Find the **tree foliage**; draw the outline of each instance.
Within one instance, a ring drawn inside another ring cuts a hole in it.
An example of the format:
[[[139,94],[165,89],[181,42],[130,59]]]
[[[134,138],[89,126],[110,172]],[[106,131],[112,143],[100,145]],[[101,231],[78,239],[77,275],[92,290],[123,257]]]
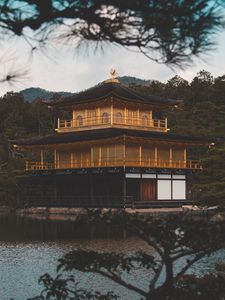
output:
[[[93,291],[88,292],[84,289],[79,288],[72,275],[67,278],[63,278],[61,274],[57,274],[56,278],[52,278],[49,274],[45,274],[39,278],[39,283],[44,286],[44,288],[40,295],[35,297],[27,300],[54,300],[52,299],[59,300],[70,300],[68,299],[75,300],[111,300],[119,298],[112,292],[108,292],[104,294],[99,292]]]
[[[12,148],[8,140],[13,140],[21,138],[26,138],[39,135],[42,135],[50,132],[52,127],[51,120],[51,113],[46,106],[37,101],[32,103],[25,102],[21,94],[10,92],[0,98],[0,205],[8,205],[13,207],[17,207],[21,201],[20,197],[25,193],[17,183],[17,177],[21,175],[24,171],[24,159],[23,154],[13,149]]]
[[[222,25],[223,20],[220,14],[221,2],[214,0],[193,0],[185,1],[175,0],[171,1],[161,0],[138,0],[122,1],[112,0],[108,1],[98,0],[91,1],[51,0],[24,0],[20,1],[6,0],[2,0],[0,6],[0,28],[6,32],[10,32],[19,36],[24,36],[31,46],[32,51],[43,48],[51,42],[66,42],[67,45],[74,45],[79,46],[85,42],[94,43],[94,48],[106,42],[137,49],[155,61],[175,65],[189,61],[192,56],[196,56],[212,48],[213,42],[213,35]]]
[[[206,148],[189,150],[188,157],[191,159],[198,159],[202,160],[203,170],[194,176],[192,176],[195,183],[195,188],[196,200],[201,203],[209,206],[218,204],[221,206],[225,206],[225,162],[224,158],[225,148],[225,124],[224,120],[225,116],[225,75],[215,78],[208,72],[203,70],[196,74],[196,75],[190,83],[177,75],[164,83],[153,81],[148,87],[140,86],[132,86],[142,92],[176,99],[183,100],[183,104],[170,112],[165,112],[168,117],[168,123],[171,131],[181,134],[192,136],[203,136],[208,138],[212,143],[211,148]]]
[[[214,222],[207,220],[194,220],[186,216],[178,215],[168,215],[163,217],[152,217],[140,215],[131,215],[123,212],[117,213],[108,212],[103,214],[99,211],[91,211],[88,216],[83,216],[78,218],[77,223],[78,229],[81,224],[88,222],[90,226],[97,223],[102,225],[111,224],[125,230],[141,239],[146,243],[145,252],[129,253],[128,254],[99,252],[79,250],[75,250],[67,254],[59,260],[58,271],[64,272],[78,270],[83,272],[96,273],[120,285],[129,290],[139,294],[141,299],[180,299],[181,295],[184,295],[184,299],[193,299],[200,300],[209,295],[213,295],[214,299],[224,299],[225,294],[224,285],[225,281],[224,270],[222,264],[215,274],[207,274],[200,278],[193,275],[187,275],[187,271],[196,263],[201,259],[209,256],[217,251],[225,248],[224,234],[225,230],[225,222]],[[149,271],[148,286],[142,288],[129,280],[129,275],[132,271],[145,269]],[[215,288],[211,288],[213,283],[215,283]],[[179,265],[178,261],[183,261]],[[151,248],[151,254],[148,253]]]

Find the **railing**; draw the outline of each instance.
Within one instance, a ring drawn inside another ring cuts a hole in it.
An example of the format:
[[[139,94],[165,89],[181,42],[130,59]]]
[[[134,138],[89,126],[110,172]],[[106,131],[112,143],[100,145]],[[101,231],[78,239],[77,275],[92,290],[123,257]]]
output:
[[[176,161],[156,160],[144,160],[140,161],[136,160],[124,160],[116,158],[110,158],[106,160],[96,161],[87,160],[83,161],[62,161],[50,163],[48,162],[26,162],[26,171],[41,170],[46,170],[69,169],[87,168],[110,167],[139,167],[160,168],[191,169],[195,169],[199,170],[203,168],[202,167],[200,161],[194,161],[192,160],[188,161],[184,161],[180,160]]]
[[[139,118],[119,117],[115,115],[108,114],[107,117],[97,117],[77,119],[64,120],[58,119],[58,128],[56,129],[58,132],[73,131],[78,131],[92,129],[102,127],[102,128],[115,126],[117,127],[137,129],[148,130],[163,131],[167,131],[167,119],[145,119]]]

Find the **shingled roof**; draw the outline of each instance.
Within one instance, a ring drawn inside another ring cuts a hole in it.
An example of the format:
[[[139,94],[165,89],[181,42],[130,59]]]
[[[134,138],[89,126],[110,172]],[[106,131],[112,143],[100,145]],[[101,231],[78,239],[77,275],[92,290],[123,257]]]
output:
[[[62,107],[64,106],[84,103],[88,103],[105,99],[111,96],[119,99],[128,101],[132,102],[149,104],[163,106],[174,106],[179,104],[183,101],[177,100],[173,100],[151,95],[146,95],[135,90],[123,84],[118,81],[113,81],[107,80],[109,81],[105,81],[98,85],[81,92],[77,93],[73,95],[62,99],[49,102],[44,102],[51,106]]]
[[[148,131],[150,132],[145,131],[133,130],[118,128],[108,128],[104,129],[99,129],[79,132],[63,133],[58,134],[58,133],[41,137],[25,140],[9,141],[12,143],[19,146],[36,146],[47,145],[62,144],[85,141],[100,140],[110,138],[115,138],[121,136],[134,137],[138,137],[145,138],[150,140],[159,141],[159,140],[164,141],[182,142],[183,143],[190,144],[207,145],[211,143],[212,139],[200,137],[183,136],[175,134],[169,133],[158,132]]]

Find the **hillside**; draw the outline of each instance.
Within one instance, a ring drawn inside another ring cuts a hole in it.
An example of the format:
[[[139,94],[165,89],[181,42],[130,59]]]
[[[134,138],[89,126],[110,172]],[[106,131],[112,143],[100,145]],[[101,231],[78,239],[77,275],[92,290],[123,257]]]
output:
[[[47,100],[51,99],[53,95],[57,93],[63,97],[69,96],[73,94],[69,92],[56,92],[50,91],[40,88],[30,87],[32,88],[23,89],[25,90],[20,91],[24,97],[25,101],[32,102],[39,98]]]
[[[39,98],[47,100],[51,99],[54,94],[58,94],[63,97],[66,97],[72,95],[73,93],[61,91],[57,92],[50,91],[37,87],[33,87],[22,90],[21,92],[25,100],[25,101],[32,102]],[[148,86],[151,84],[151,80],[146,80],[130,76],[122,76],[124,77],[119,77],[120,82],[126,85],[130,85],[133,84],[137,85]]]
[[[152,80],[146,80],[130,76],[121,76],[123,77],[118,77],[119,81],[124,84],[127,85],[132,85],[132,84],[145,86],[149,86],[151,84]]]

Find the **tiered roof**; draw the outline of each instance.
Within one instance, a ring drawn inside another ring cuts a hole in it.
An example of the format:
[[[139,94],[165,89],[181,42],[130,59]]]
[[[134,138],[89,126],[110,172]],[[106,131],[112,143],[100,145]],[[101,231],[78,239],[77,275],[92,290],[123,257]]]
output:
[[[61,107],[79,104],[86,103],[94,102],[108,98],[112,97],[130,102],[154,105],[166,107],[171,107],[179,104],[183,101],[177,100],[173,100],[151,95],[146,95],[135,90],[121,83],[117,80],[107,80],[97,85],[84,91],[82,91],[71,96],[49,102],[45,102],[51,106]]]
[[[35,138],[28,140],[23,140],[11,141],[12,143],[15,142],[15,144],[27,147],[32,146],[52,145],[57,144],[63,144],[76,142],[87,141],[103,140],[109,138],[114,138],[122,136],[138,138],[142,138],[154,141],[180,142],[183,144],[204,145],[208,145],[212,140],[208,138],[184,136],[170,133],[156,132],[136,130],[125,129],[119,128],[108,128],[104,129],[100,129],[90,130],[83,132],[77,132],[54,134],[41,137]]]

